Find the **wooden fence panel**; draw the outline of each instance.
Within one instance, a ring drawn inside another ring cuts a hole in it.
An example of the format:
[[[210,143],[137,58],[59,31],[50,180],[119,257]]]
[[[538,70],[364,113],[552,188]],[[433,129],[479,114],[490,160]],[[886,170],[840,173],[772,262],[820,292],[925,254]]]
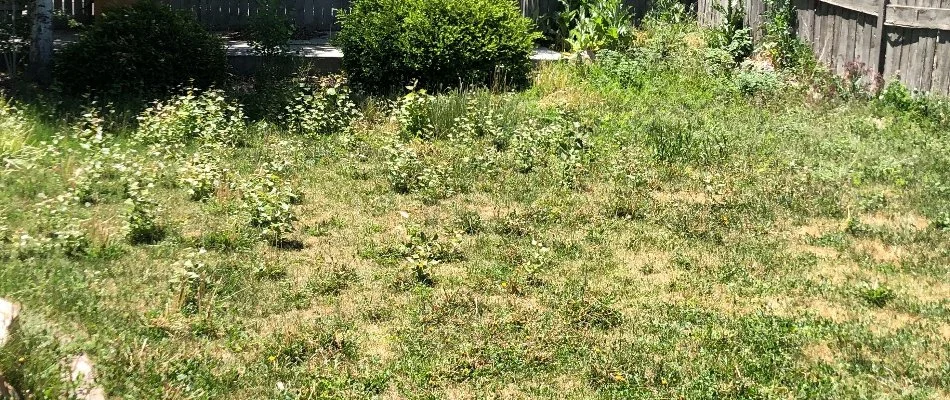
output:
[[[859,68],[882,74],[887,79],[899,78],[907,86],[918,90],[950,95],[950,0],[889,0],[886,8],[882,0],[793,0],[798,20],[797,33],[802,40],[811,45],[817,59],[839,75],[848,73],[851,68]],[[728,0],[699,0],[697,7],[697,21],[706,26],[719,24],[722,18],[712,5]],[[747,11],[746,22],[755,28],[762,25],[769,0],[743,0]],[[883,56],[882,68],[878,68],[879,56]],[[886,16],[883,20],[878,16],[883,9]]]

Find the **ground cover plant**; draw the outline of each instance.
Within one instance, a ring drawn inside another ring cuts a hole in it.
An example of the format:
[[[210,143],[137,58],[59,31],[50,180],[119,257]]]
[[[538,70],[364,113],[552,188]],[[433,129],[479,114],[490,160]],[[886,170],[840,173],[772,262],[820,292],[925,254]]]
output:
[[[530,87],[519,92],[465,91],[436,94],[413,88],[396,98],[356,99],[339,76],[307,81],[279,124],[250,121],[228,92],[192,90],[169,94],[143,111],[134,125],[110,123],[108,106],[93,103],[82,115],[50,121],[8,102],[0,104],[2,172],[0,176],[0,295],[25,304],[18,335],[0,354],[0,371],[29,398],[63,398],[62,358],[83,352],[96,362],[105,392],[123,398],[941,398],[950,396],[950,127],[948,104],[892,85],[878,95],[828,79],[737,63],[719,36],[667,15],[633,33],[627,50],[599,54],[594,62],[539,66]]]

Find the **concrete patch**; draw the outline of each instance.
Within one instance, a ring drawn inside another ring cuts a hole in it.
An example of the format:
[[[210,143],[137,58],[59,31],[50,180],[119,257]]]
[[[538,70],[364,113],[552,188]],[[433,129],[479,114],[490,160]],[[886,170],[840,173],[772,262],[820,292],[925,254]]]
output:
[[[20,310],[20,306],[0,297],[0,350],[8,342],[12,332],[14,322],[18,315]],[[11,385],[7,383],[1,371],[0,372],[0,399],[20,399],[20,397]]]
[[[337,72],[341,70],[343,55],[341,50],[331,45],[329,37],[318,37],[313,39],[303,40],[291,40],[286,47],[287,53],[290,57],[288,63],[297,66],[307,65],[314,70],[322,72]],[[254,48],[248,41],[240,40],[227,40],[225,46],[229,62],[236,73],[240,75],[250,75],[260,68],[263,62],[263,58],[257,54]],[[561,53],[542,47],[534,50],[529,57],[536,64],[559,61],[564,58]]]
[[[3,347],[7,342],[12,332],[12,325],[19,313],[20,307],[21,306],[0,297],[0,347]]]
[[[106,400],[105,390],[95,382],[95,368],[90,359],[84,353],[74,359],[70,364],[70,374],[69,379],[75,386],[75,398],[82,400]]]

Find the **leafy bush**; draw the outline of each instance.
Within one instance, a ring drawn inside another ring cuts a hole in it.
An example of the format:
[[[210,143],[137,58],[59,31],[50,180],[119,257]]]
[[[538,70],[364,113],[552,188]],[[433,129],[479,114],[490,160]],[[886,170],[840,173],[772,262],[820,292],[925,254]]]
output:
[[[20,65],[29,51],[30,35],[32,22],[32,18],[13,18],[7,17],[13,14],[5,14],[0,20],[0,52],[3,56],[5,71],[11,75],[15,75]]]
[[[355,84],[361,89],[378,92],[387,92],[418,80],[421,87],[435,89],[495,83],[524,84],[532,67],[529,57],[536,37],[531,21],[523,17],[513,2],[492,0],[354,0],[351,10],[340,15],[342,28],[335,41],[344,53],[343,66]]]
[[[240,187],[243,204],[243,208],[249,215],[249,225],[259,230],[260,237],[276,244],[283,239],[284,235],[293,232],[294,224],[297,220],[296,214],[291,210],[291,206],[299,201],[299,196],[287,179],[282,176],[284,170],[279,163],[270,162],[263,166]]]
[[[286,110],[286,123],[291,130],[311,136],[341,133],[350,126],[351,122],[361,115],[351,97],[350,89],[346,85],[345,79],[339,76],[331,76],[318,79],[315,85],[306,81],[300,82],[297,95]]]
[[[777,0],[766,12],[763,28],[765,34],[763,50],[777,67],[784,68],[797,68],[808,71],[813,69],[818,65],[812,53],[810,47],[797,37],[795,32],[796,14],[795,6],[791,0]]]
[[[464,256],[458,236],[446,240],[440,239],[439,233],[428,232],[415,225],[407,225],[406,234],[400,252],[406,262],[407,270],[395,281],[395,286],[401,288],[408,288],[415,284],[421,284],[425,286],[433,286],[435,282],[432,276],[432,270],[441,263],[462,260]]]
[[[124,97],[157,96],[181,84],[207,87],[220,83],[226,78],[227,66],[226,56],[222,40],[204,29],[189,13],[175,11],[157,2],[146,0],[129,7],[112,10],[105,14],[74,43],[67,45],[57,53],[54,73],[60,85],[68,92],[77,93],[93,92]]]
[[[415,190],[420,187],[419,177],[421,174],[424,166],[415,150],[410,147],[400,143],[397,143],[386,149],[388,153],[387,172],[388,179],[393,190],[398,193],[408,193]]]
[[[744,21],[746,14],[741,2],[729,0],[727,4],[723,5],[719,3],[715,4],[714,8],[723,15],[722,24],[714,30],[710,43],[713,47],[723,49],[733,56],[734,61],[737,63],[751,55],[753,49],[752,32],[750,28],[746,27]]]
[[[177,294],[175,303],[180,310],[188,315],[197,314],[202,308],[210,281],[207,276],[208,269],[205,262],[207,251],[201,247],[201,249],[189,251],[183,258],[172,265],[176,269],[176,274],[169,282]]]
[[[744,95],[751,96],[761,94],[767,95],[775,92],[782,87],[783,82],[777,72],[772,69],[771,67],[753,62],[748,61],[742,63],[733,77],[734,84],[737,90]]]
[[[623,0],[560,0],[565,10],[566,18],[571,21],[571,27],[566,41],[572,51],[581,51],[605,49],[619,49],[625,41],[629,41],[631,37],[633,16],[629,8],[625,6]]]
[[[164,228],[157,222],[158,204],[151,196],[151,190],[154,186],[151,177],[145,174],[140,170],[132,172],[127,178],[126,188],[128,197],[125,203],[132,206],[128,213],[128,219],[126,227],[127,237],[132,244],[147,244],[154,243],[163,239],[165,235]]]
[[[597,75],[602,76],[624,88],[636,88],[641,86],[642,76],[644,68],[640,59],[628,56],[622,53],[610,50],[604,50],[597,53],[597,62],[593,68]]]
[[[394,103],[393,121],[400,123],[400,136],[405,140],[416,138],[431,139],[434,131],[430,117],[429,110],[435,98],[427,94],[425,90],[412,90]]]
[[[546,120],[529,120],[524,124],[516,128],[512,135],[509,146],[512,152],[512,163],[515,170],[521,173],[546,172],[554,174],[556,180],[567,186],[575,186],[581,171],[589,161],[590,139],[587,132],[582,128],[581,124],[567,119],[559,114]]]
[[[689,20],[689,12],[686,3],[678,0],[654,0],[644,19],[654,24],[679,24]]]
[[[883,307],[896,298],[895,292],[891,289],[878,283],[867,284],[866,287],[861,290],[860,295],[862,298],[870,304],[877,307]]]
[[[279,1],[273,0],[258,0],[259,7],[256,14],[252,15],[249,21],[248,32],[250,39],[250,43],[255,52],[265,56],[274,56],[284,54],[289,41],[293,37],[294,25],[280,9]]]
[[[191,160],[184,165],[179,171],[180,183],[186,187],[189,193],[190,198],[197,201],[206,199],[213,194],[217,188],[223,181],[225,172],[221,165],[222,161],[216,154],[211,151],[201,150],[193,154]]]
[[[188,89],[182,94],[164,102],[156,102],[153,106],[146,109],[138,118],[140,127],[136,133],[136,138],[146,144],[154,145],[163,152],[183,148],[189,140],[199,139],[209,143],[232,144],[240,143],[246,130],[243,111],[239,106],[228,101],[220,90],[211,90],[199,92],[194,89]]]
[[[938,125],[945,127],[950,126],[950,100],[934,97],[919,93],[914,92],[898,81],[892,81],[886,85],[880,94],[877,101],[877,105],[893,111],[911,113],[918,115],[927,119]]]
[[[950,231],[950,212],[946,211],[942,211],[938,216],[933,223],[934,228],[945,231]]]

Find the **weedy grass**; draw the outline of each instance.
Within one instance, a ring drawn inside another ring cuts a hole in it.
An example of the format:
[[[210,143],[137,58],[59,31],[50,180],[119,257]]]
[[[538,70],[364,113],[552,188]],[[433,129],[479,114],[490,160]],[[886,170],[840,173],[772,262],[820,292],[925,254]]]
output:
[[[67,390],[60,381],[63,357],[83,351],[96,361],[107,393],[128,398],[778,398],[946,397],[950,391],[950,134],[939,118],[857,97],[820,99],[803,83],[765,94],[708,65],[701,46],[686,45],[703,33],[679,26],[647,33],[635,52],[610,54],[596,65],[555,64],[539,67],[532,87],[519,93],[461,92],[431,96],[417,91],[398,101],[367,99],[359,112],[335,79],[295,106],[291,128],[245,121],[241,109],[222,92],[186,93],[143,114],[147,124],[117,132],[96,118],[31,130],[28,115],[0,113],[16,130],[5,140],[2,182],[0,294],[26,305],[20,333],[0,356],[0,370],[30,398],[58,398]],[[324,109],[342,110],[338,120],[325,120]]]

